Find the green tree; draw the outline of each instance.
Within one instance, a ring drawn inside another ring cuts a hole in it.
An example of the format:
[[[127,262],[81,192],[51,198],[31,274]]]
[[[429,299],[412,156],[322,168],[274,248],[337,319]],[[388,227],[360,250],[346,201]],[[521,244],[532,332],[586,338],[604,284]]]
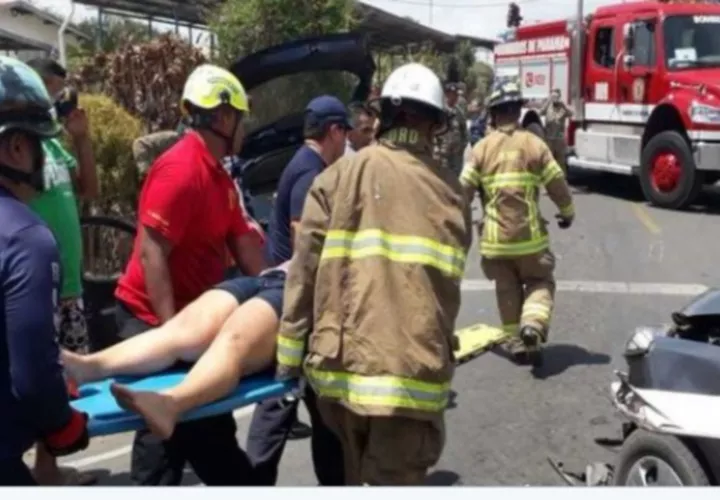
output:
[[[267,47],[298,38],[350,30],[355,23],[353,0],[274,0],[226,0],[210,17],[210,27],[217,37],[218,47],[218,58],[222,64],[229,65],[238,58]]]
[[[300,38],[349,31],[355,25],[354,0],[226,0],[210,15],[209,24],[217,39],[217,62],[228,67],[239,58],[268,47]],[[349,98],[355,83],[354,79],[340,73],[315,73],[306,72],[274,80],[252,90],[253,114],[253,126],[265,125],[287,113],[303,109],[309,99],[320,93],[331,93],[343,98]]]
[[[68,47],[68,64],[71,69],[78,68],[89,60],[94,53],[99,52],[109,53],[117,50],[126,44],[146,42],[161,35],[161,32],[154,29],[150,30],[147,24],[143,24],[135,21],[114,16],[103,15],[100,23],[97,19],[87,19],[78,23],[76,27],[86,34],[90,35],[90,39],[83,41],[76,46]]]

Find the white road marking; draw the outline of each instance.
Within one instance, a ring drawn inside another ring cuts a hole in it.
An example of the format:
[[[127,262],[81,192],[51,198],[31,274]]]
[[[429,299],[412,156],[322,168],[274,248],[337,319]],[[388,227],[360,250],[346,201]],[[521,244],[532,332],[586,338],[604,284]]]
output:
[[[132,446],[125,446],[116,448],[103,453],[89,456],[78,460],[60,463],[63,466],[78,468],[78,469],[83,468],[120,457],[128,454],[132,451]],[[253,412],[255,408],[255,404],[250,406],[241,408],[233,412],[233,416],[238,420],[250,416]]]
[[[684,296],[695,296],[708,290],[707,286],[699,284],[646,283],[618,282],[592,281],[557,281],[557,291],[564,292],[603,293],[614,294],[647,295]],[[462,282],[462,291],[494,291],[494,283],[490,281],[477,279],[469,279]]]

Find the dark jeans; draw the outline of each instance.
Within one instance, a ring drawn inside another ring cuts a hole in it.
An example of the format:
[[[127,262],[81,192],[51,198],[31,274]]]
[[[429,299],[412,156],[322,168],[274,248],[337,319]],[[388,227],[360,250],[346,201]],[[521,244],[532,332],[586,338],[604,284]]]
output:
[[[7,486],[36,486],[37,484],[28,468],[23,461],[22,456],[15,459],[4,459],[0,460],[0,487]]]
[[[262,485],[271,486],[276,484],[279,464],[291,429],[297,418],[299,401],[287,402],[282,399],[270,399],[259,403],[255,409],[249,431],[247,443],[247,451],[254,468],[255,480]],[[312,428],[311,449],[314,471],[320,486],[341,486],[345,484],[342,448],[338,439],[324,423],[317,409],[316,396],[309,386],[305,392],[304,400],[309,414]]]
[[[232,486],[257,485],[248,456],[239,447],[236,437],[236,423],[231,413],[216,416],[178,424],[172,437],[166,441],[161,440],[146,430],[138,431],[135,435],[132,452],[130,477],[133,484],[147,486],[172,486],[181,484],[185,463],[189,463],[202,482],[210,486]],[[135,317],[119,302],[116,312],[119,340],[128,338],[148,330],[152,327]]]

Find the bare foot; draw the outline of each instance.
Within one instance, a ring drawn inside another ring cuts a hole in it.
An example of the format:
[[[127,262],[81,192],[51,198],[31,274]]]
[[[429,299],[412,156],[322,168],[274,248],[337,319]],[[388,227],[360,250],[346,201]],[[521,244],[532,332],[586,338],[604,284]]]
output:
[[[97,367],[92,361],[91,357],[88,355],[77,354],[61,348],[60,355],[60,361],[63,367],[67,377],[78,385],[96,381],[104,378]]]
[[[144,419],[148,427],[152,433],[164,440],[168,439],[172,436],[177,421],[178,413],[172,400],[169,396],[160,393],[147,391],[133,391],[126,387],[119,384],[112,384],[110,390],[120,407],[136,413]]]

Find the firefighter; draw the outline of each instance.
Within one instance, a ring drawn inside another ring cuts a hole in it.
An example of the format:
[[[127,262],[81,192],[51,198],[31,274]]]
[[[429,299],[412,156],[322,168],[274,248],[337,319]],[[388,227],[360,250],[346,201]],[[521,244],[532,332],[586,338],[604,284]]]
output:
[[[445,85],[445,92],[448,117],[447,129],[443,134],[436,137],[435,148],[436,156],[446,168],[448,168],[457,176],[459,176],[463,163],[463,157],[468,141],[468,137],[467,122],[464,114],[459,104],[458,83],[449,83]]]
[[[437,462],[444,446],[444,416],[454,369],[454,327],[459,308],[465,260],[471,241],[471,215],[457,176],[431,157],[434,135],[445,128],[446,116],[440,79],[428,68],[412,62],[397,69],[387,79],[379,100],[381,122],[378,141],[351,156],[345,156],[320,174],[308,193],[286,286],[284,311],[278,339],[278,375],[283,378],[301,375],[301,370],[318,396],[319,413],[342,442],[347,485],[421,485],[429,468]]]
[[[554,89],[549,99],[544,103],[539,112],[541,116],[545,116],[545,132],[546,140],[554,157],[565,173],[567,173],[566,161],[567,147],[565,136],[566,122],[572,115],[572,110],[561,99],[561,91],[558,89]]]
[[[563,171],[544,142],[533,134],[520,128],[519,121],[524,100],[517,82],[506,82],[496,87],[491,94],[488,105],[495,130],[473,147],[470,161],[465,165],[461,178],[468,201],[472,201],[475,193],[479,192],[483,208],[480,249],[482,257],[481,266],[487,278],[495,282],[497,302],[504,331],[513,338],[509,342],[512,353],[520,360],[528,361],[536,365],[541,362],[540,344],[546,342],[554,303],[555,283],[554,278],[555,258],[549,247],[549,234],[539,209],[539,190],[543,185],[560,212],[556,217],[561,228],[568,228],[573,223],[574,209],[571,195]]]

